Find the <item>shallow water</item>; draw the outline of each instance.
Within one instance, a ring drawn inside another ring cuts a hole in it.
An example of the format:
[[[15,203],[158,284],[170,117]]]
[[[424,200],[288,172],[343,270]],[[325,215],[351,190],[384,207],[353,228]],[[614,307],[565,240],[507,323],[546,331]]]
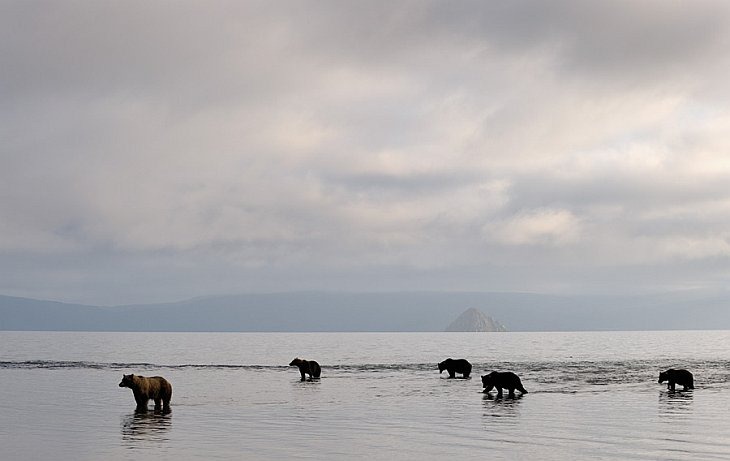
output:
[[[315,459],[432,459],[449,456],[471,459],[682,459],[730,459],[730,331],[706,332],[493,333],[337,333],[317,334],[0,332],[0,443],[3,459]],[[135,414],[131,391],[116,386],[124,373],[165,376],[174,386],[171,415]],[[511,370],[519,374],[529,393],[523,397],[498,399],[482,393],[479,375],[491,370]],[[670,367],[691,369],[695,376],[695,391],[669,393],[657,380],[659,371]],[[447,357],[467,357],[474,365],[473,378],[451,380],[439,374],[435,364]],[[322,380],[300,383],[297,369],[286,365],[296,356],[318,360],[322,366]]]

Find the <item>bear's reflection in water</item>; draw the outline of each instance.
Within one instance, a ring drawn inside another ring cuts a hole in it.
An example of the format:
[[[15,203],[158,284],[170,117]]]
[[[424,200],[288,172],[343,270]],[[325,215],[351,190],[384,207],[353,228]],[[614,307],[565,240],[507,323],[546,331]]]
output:
[[[685,391],[668,391],[662,390],[659,394],[659,415],[663,417],[678,417],[690,413],[692,409],[693,393],[691,390]]]
[[[172,418],[171,413],[147,412],[134,411],[136,412],[123,416],[121,425],[122,439],[126,442],[136,442],[145,441],[162,442],[168,440],[168,433],[171,427]]]
[[[484,412],[483,415],[486,424],[488,420],[501,419],[500,424],[517,424],[519,413],[519,407],[523,396],[519,394],[513,397],[499,397],[489,394],[484,394],[483,399]]]
[[[515,403],[521,400],[524,396],[524,394],[516,394],[510,397],[509,394],[503,394],[501,397],[499,394],[483,393],[484,394],[483,398],[483,402],[492,401],[496,403],[499,402],[503,402],[508,405]]]

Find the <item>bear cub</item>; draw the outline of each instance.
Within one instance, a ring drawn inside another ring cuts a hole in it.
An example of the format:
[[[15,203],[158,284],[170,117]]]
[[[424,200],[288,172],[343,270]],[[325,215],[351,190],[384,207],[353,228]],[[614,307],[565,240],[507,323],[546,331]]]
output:
[[[465,359],[455,359],[448,358],[437,365],[440,373],[442,373],[445,369],[449,374],[449,378],[451,379],[455,378],[455,374],[458,373],[462,374],[464,379],[469,378],[472,369],[472,365]]]
[[[301,376],[301,381],[306,381],[306,374],[309,374],[311,380],[320,378],[321,372],[321,368],[319,364],[315,361],[310,360],[310,361],[298,358],[295,358],[290,362],[289,366],[298,366]]]
[[[515,389],[520,391],[523,394],[529,393],[522,385],[520,378],[514,372],[498,372],[494,371],[481,377],[484,389],[483,393],[489,393],[492,389],[496,387],[498,392],[496,397],[502,397],[502,392],[503,388],[509,389],[509,397],[515,398]]]
[[[140,412],[146,412],[149,399],[153,399],[155,403],[154,410],[157,411],[170,412],[170,402],[172,394],[172,385],[164,378],[159,376],[151,377],[147,377],[131,374],[129,375],[123,375],[123,380],[119,383],[119,387],[126,387],[132,389],[137,406],[136,410]]]
[[[675,391],[675,384],[679,384],[683,386],[683,390],[694,389],[692,373],[684,369],[674,370],[676,369],[669,369],[663,372],[660,372],[658,382],[661,383],[668,381],[667,387],[669,391]]]

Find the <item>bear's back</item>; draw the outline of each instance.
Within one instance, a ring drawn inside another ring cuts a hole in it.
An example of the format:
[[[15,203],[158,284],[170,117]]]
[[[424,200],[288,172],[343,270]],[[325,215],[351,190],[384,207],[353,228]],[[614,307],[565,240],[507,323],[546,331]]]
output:
[[[136,390],[147,396],[155,396],[157,395],[170,397],[172,391],[172,386],[166,379],[160,376],[147,377],[135,375],[133,379]]]

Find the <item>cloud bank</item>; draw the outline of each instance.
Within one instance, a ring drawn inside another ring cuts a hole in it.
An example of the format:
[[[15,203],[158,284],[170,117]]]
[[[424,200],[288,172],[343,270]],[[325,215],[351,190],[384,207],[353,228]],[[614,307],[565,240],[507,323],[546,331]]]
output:
[[[0,5],[0,293],[102,303],[150,302],[223,292],[301,290],[478,290],[552,292],[633,292],[690,288],[721,289],[730,277],[730,139],[730,6],[725,2],[409,2],[174,2],[8,1]]]

